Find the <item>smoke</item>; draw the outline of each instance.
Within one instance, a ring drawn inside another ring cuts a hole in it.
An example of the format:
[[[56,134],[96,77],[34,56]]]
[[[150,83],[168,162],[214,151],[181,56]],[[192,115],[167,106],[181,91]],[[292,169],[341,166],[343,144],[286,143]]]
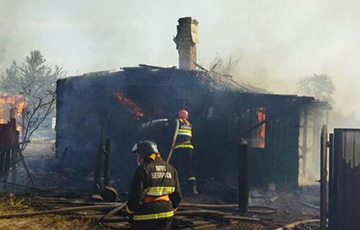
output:
[[[327,0],[312,1],[266,0],[256,0],[252,1],[238,0],[161,1],[155,0],[144,1],[136,0],[111,0],[99,2],[95,0],[65,1],[50,1],[42,0],[24,1],[0,0],[0,72],[4,72],[5,68],[14,60],[21,60],[32,50],[39,49],[51,64],[57,64],[63,67],[70,76],[87,72],[118,68],[124,66],[132,66],[142,63],[165,66],[177,66],[177,52],[171,37],[176,34],[176,25],[179,17],[192,16],[199,21],[199,35],[198,62],[205,65],[213,60],[216,56],[241,58],[239,65],[232,73],[238,81],[250,83],[277,93],[295,94],[297,87],[296,83],[300,77],[316,74],[327,74],[332,77],[337,89],[334,95],[336,108],[346,114],[360,109],[357,99],[360,95],[358,89],[360,68],[357,63],[360,57],[359,25],[360,16],[357,11],[360,3],[354,0],[343,1]]]

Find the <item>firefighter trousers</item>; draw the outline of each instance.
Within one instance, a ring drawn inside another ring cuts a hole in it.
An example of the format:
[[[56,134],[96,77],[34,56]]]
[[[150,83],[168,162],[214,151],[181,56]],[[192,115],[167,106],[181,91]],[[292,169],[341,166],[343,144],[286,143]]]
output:
[[[173,165],[178,171],[179,175],[179,179],[185,177],[187,182],[188,181],[193,181],[191,182],[195,183],[196,179],[193,167],[193,150],[190,148],[177,148],[179,149],[174,149],[172,157],[173,157]]]

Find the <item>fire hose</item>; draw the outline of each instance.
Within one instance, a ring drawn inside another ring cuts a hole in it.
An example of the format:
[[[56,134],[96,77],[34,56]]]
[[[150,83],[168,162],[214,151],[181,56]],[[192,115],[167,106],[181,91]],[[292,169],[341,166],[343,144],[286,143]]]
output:
[[[169,163],[173,152],[175,146],[176,140],[178,134],[179,122],[177,118],[176,120],[176,125],[174,134],[171,147],[170,151],[167,158],[166,162]]]
[[[278,230],[291,229],[296,227],[297,225],[302,224],[309,224],[318,223],[321,221],[318,219],[313,219],[309,220],[306,220],[300,221],[285,225],[285,226],[275,229],[272,230]]]

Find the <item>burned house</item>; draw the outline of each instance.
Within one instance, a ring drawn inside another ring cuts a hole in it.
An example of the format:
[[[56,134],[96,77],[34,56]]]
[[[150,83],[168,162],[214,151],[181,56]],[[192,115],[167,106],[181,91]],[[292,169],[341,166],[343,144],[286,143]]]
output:
[[[94,73],[61,79],[57,81],[56,154],[68,167],[93,171],[100,137],[100,130],[104,123],[105,137],[111,139],[113,177],[121,176],[130,178],[135,167],[135,160],[130,151],[133,144],[142,139],[154,139],[159,142],[161,152],[165,157],[169,151],[173,132],[171,128],[155,132],[147,132],[140,128],[142,124],[155,119],[175,117],[177,111],[184,108],[188,109],[193,129],[196,167],[200,180],[217,180],[231,184],[237,180],[238,164],[238,143],[243,139],[248,141],[250,148],[249,157],[250,183],[254,185],[269,183],[294,186],[298,185],[300,163],[312,149],[316,150],[317,146],[308,144],[308,117],[313,116],[313,133],[320,132],[325,106],[311,97],[301,97],[294,95],[283,95],[271,94],[251,86],[239,84],[229,76],[206,70],[198,66],[201,70],[195,70],[196,60],[197,22],[190,18],[179,19],[178,34],[174,40],[179,51],[180,68],[167,68],[145,65],[134,67],[126,67],[119,71]],[[314,124],[319,124],[318,132]],[[319,155],[313,154],[315,158]]]

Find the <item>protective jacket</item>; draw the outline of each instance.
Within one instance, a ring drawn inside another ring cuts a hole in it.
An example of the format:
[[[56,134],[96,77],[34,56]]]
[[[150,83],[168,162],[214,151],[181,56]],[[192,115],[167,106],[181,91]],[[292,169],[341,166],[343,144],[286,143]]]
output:
[[[153,155],[146,159],[144,163],[137,168],[133,178],[131,188],[129,193],[126,213],[131,214],[134,221],[150,220],[166,218],[170,218],[174,215],[174,211],[178,206],[182,197],[177,171],[169,164],[162,160],[160,154],[151,154]]]
[[[179,126],[176,140],[175,144],[174,149],[185,148],[187,148],[194,149],[194,145],[193,147],[191,140],[192,140],[192,126],[190,122],[183,118],[179,118],[178,120],[179,122]]]

